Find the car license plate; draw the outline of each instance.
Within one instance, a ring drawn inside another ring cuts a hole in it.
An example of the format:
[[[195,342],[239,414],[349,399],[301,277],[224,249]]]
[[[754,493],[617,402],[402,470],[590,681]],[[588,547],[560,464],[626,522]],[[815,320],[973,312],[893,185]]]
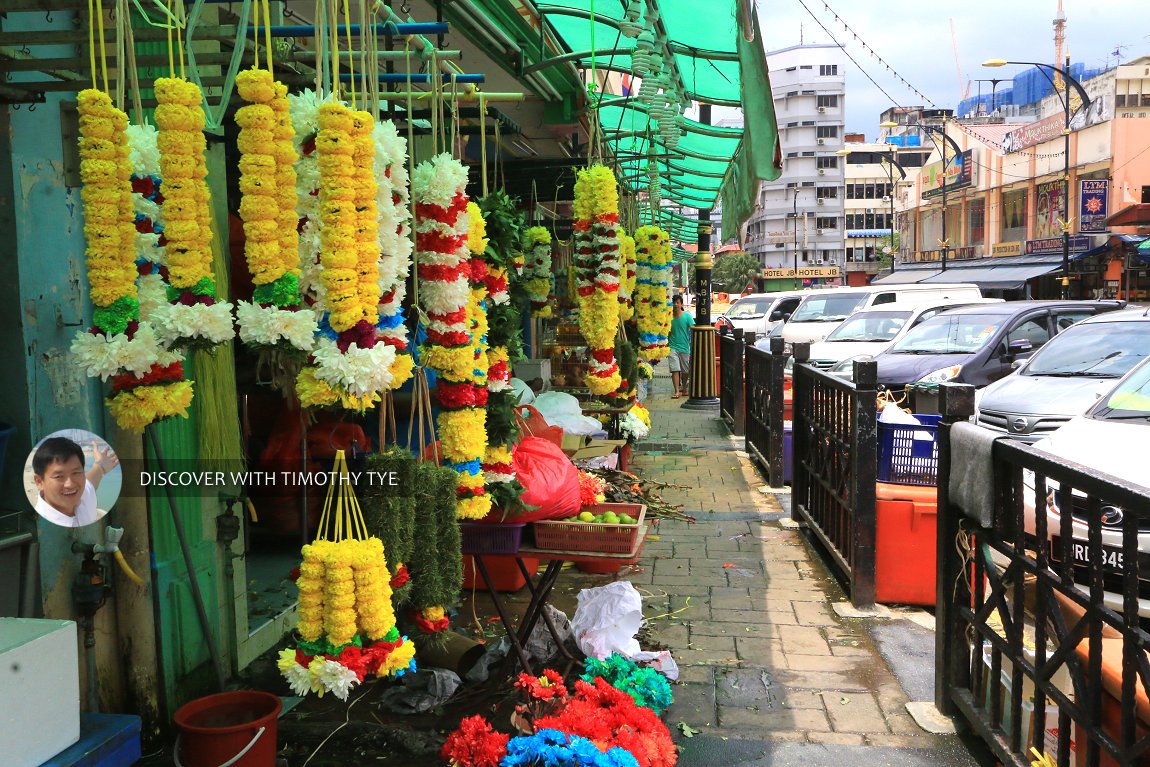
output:
[[[1101,549],[1101,559],[1104,571],[1108,574],[1122,574],[1124,570],[1124,551],[1119,547],[1102,544]],[[1073,562],[1076,567],[1089,567],[1090,563],[1089,543],[1085,540],[1079,539],[1072,539],[1070,548]],[[1051,559],[1055,561],[1062,561],[1062,544],[1059,536],[1052,536],[1050,550]],[[1144,578],[1150,574],[1143,572],[1139,574]],[[1139,557],[1140,561],[1145,557]]]

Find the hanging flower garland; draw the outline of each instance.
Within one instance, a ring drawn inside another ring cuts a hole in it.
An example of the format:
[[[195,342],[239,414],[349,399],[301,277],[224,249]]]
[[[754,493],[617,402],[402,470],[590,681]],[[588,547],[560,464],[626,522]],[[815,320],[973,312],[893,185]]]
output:
[[[166,240],[163,234],[162,204],[163,200],[157,133],[153,125],[144,124],[127,126],[134,216],[137,281],[137,297],[139,304],[139,318],[141,322],[148,322],[154,310],[167,302],[166,270],[163,265]]]
[[[668,337],[672,315],[669,291],[670,247],[668,234],[656,226],[639,227],[635,234],[636,248],[636,312],[639,332],[640,356],[643,360],[654,363],[669,355]]]
[[[135,255],[161,243],[155,229],[160,197],[154,148],[147,156],[136,152],[141,165],[148,164],[147,180],[134,181],[127,116],[113,105],[107,94],[90,88],[78,94],[82,191],[80,196],[84,207],[87,267],[93,310],[93,328],[74,337],[70,350],[87,376],[112,380],[112,390],[106,401],[113,417],[121,427],[137,432],[159,419],[186,414],[193,396],[192,383],[185,380],[179,356],[163,350],[150,323],[140,321],[136,278],[139,271],[160,272],[150,253],[138,270]]]
[[[590,350],[591,364],[585,380],[592,394],[601,396],[616,392],[621,381],[614,353],[615,340],[619,324],[618,296],[620,267],[619,240],[617,236],[618,214],[618,189],[613,172],[605,166],[593,166],[578,172],[576,179],[574,209],[576,240],[576,277],[579,302],[579,326]]]
[[[415,669],[414,644],[396,630],[384,549],[378,538],[346,539],[339,541],[318,540],[303,547],[298,586],[300,592],[298,631],[302,640],[279,654],[278,667],[296,695],[332,693],[341,700],[346,700],[351,689],[369,676],[385,677],[400,676]]]
[[[470,468],[474,459],[479,461],[479,470],[474,472],[470,469],[460,471],[456,491],[459,516],[466,519],[480,519],[487,516],[492,506],[492,500],[486,489],[487,480],[483,471],[482,461],[487,453],[489,442],[487,435],[488,375],[489,326],[487,312],[487,266],[484,255],[487,250],[486,222],[478,205],[474,202],[467,202],[467,214],[470,225],[467,242],[470,253],[470,289],[467,310],[473,358],[472,395],[475,407],[463,409],[472,411],[466,416],[482,426],[482,448],[476,453],[457,453],[452,460],[458,463],[466,462]],[[444,453],[449,456],[445,442]]]
[[[636,267],[636,246],[635,239],[621,230],[619,234],[620,244],[620,259],[621,277],[618,295],[619,305],[619,318],[621,322],[629,321],[634,315],[634,294],[637,276]]]
[[[472,329],[481,321],[472,297],[469,235],[483,239],[477,228],[473,231],[466,193],[467,169],[448,154],[441,154],[416,166],[411,188],[415,199],[417,268],[422,306],[428,315],[427,345],[422,352],[422,360],[437,376],[436,398],[441,410],[437,417],[437,429],[444,457],[457,475],[457,513],[460,518],[480,519],[490,511],[490,499],[483,491],[484,482],[481,463],[487,444],[484,407],[487,401],[487,389],[478,385],[479,379],[486,380],[486,368],[478,370]]]
[[[399,135],[394,123],[387,121],[376,124],[372,132],[374,147],[374,168],[377,185],[378,238],[380,249],[378,279],[380,291],[379,316],[379,330],[382,341],[396,348],[396,357],[392,367],[392,388],[399,388],[412,376],[414,366],[413,359],[408,350],[408,336],[402,305],[406,292],[407,278],[410,272],[413,244],[409,235],[410,220],[406,140]]]
[[[533,226],[526,231],[525,245],[528,255],[524,271],[525,287],[528,296],[533,317],[543,318],[552,316],[552,307],[549,297],[554,289],[554,278],[552,274],[551,243],[551,234],[545,227]]]
[[[412,582],[408,604],[410,608],[408,617],[414,627],[427,637],[425,643],[440,644],[445,640],[444,631],[451,626],[446,607],[457,601],[462,587],[462,572],[461,535],[455,493],[458,477],[454,469],[421,462],[417,468],[415,491],[416,512],[412,537],[419,543],[413,551],[409,564]]]
[[[194,347],[211,348],[234,337],[232,304],[217,300],[215,280],[212,273],[213,241],[210,192],[206,182],[207,170],[205,158],[206,140],[203,132],[205,121],[200,88],[194,83],[178,78],[158,78],[154,85],[157,102],[155,117],[159,131],[160,169],[165,185],[164,210],[166,249],[170,302],[154,311],[151,320],[161,341],[170,348]]]
[[[517,479],[513,464],[513,450],[521,436],[515,409],[516,397],[510,383],[513,365],[522,358],[521,317],[517,302],[511,300],[508,279],[517,262],[521,259],[523,216],[514,200],[500,190],[487,195],[480,203],[490,238],[486,251],[486,283],[490,305],[488,313],[488,386],[487,423],[488,447],[483,459],[483,468],[489,494],[502,519],[521,513],[524,509],[522,500],[523,488]]]
[[[321,214],[319,197],[320,173],[316,143],[319,121],[319,109],[327,101],[323,95],[309,89],[288,96],[290,120],[294,131],[293,148],[297,158],[294,165],[296,175],[295,208],[297,217],[299,281],[301,295],[309,306],[323,303],[323,286],[320,280],[320,240]]]
[[[297,221],[295,211],[295,158],[286,89],[268,70],[249,69],[236,77],[237,92],[248,104],[237,110],[236,121],[240,128],[238,139],[241,201],[239,208],[245,235],[245,258],[255,286],[252,302],[238,302],[237,317],[242,341],[258,348],[282,348],[286,350],[311,351],[316,327],[314,313],[300,310]]]
[[[396,348],[380,340],[378,309],[380,291],[378,279],[379,244],[374,161],[373,117],[365,111],[354,112],[342,103],[330,102],[319,107],[315,145],[319,170],[320,246],[318,282],[322,287],[322,300],[316,300],[316,307],[326,311],[309,365],[297,377],[297,393],[305,406],[336,404],[361,411],[371,406],[392,385]]]

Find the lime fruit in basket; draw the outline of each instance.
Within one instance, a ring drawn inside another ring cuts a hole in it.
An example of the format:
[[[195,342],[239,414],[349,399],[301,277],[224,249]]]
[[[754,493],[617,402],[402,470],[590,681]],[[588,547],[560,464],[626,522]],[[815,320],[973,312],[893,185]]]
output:
[[[636,520],[628,514],[625,513],[619,516],[619,523],[627,525],[635,524]]]
[[[590,512],[585,511],[578,514],[578,520],[582,522],[591,522],[598,521],[594,515]]]
[[[603,522],[609,524],[620,524],[620,517],[613,512],[609,512],[603,515]]]
[[[604,520],[603,515],[599,514],[601,515],[594,515],[593,520],[593,522],[598,523],[603,523]]]

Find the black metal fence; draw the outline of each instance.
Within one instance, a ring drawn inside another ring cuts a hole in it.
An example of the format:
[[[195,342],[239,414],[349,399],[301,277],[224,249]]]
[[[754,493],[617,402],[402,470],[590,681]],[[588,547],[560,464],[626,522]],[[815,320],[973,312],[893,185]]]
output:
[[[852,604],[858,607],[874,606],[875,584],[877,398],[876,383],[877,364],[871,359],[854,362],[854,383],[821,371],[805,362],[809,359],[809,344],[794,345],[793,400],[793,466],[792,517],[807,524],[849,585]]]
[[[722,327],[719,332],[719,363],[720,377],[719,386],[720,416],[728,425],[736,436],[744,435],[745,428],[745,410],[743,381],[744,377],[744,347],[743,330]]]
[[[782,487],[784,483],[784,368],[786,359],[783,338],[772,338],[770,352],[754,347],[754,334],[748,334],[745,368],[746,411],[746,450],[767,475],[769,486]]]
[[[970,494],[971,456],[969,426],[950,425],[969,416],[974,402],[971,387],[943,384],[940,435],[936,674],[936,706],[946,714],[958,714],[983,738],[1003,764],[1027,767],[1042,756],[1061,767],[1150,764],[1149,637],[1141,623],[1150,613],[1150,594],[1150,559],[1138,546],[1150,529],[1150,497],[1146,490],[1002,438],[982,450],[988,466],[982,515]]]

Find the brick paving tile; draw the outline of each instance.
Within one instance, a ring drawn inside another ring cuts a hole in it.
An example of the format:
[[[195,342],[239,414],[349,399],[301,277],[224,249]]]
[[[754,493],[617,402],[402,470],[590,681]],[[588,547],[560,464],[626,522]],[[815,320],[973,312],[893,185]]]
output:
[[[688,647],[695,650],[721,654],[725,656],[736,657],[735,638],[731,636],[717,636],[692,633]]]
[[[804,654],[830,654],[829,646],[818,628],[805,626],[781,626],[780,635],[783,641],[785,651],[789,653]]]
[[[830,655],[809,655],[786,651],[787,668],[793,671],[811,671],[852,672],[865,663],[857,658],[847,658]]]
[[[779,670],[774,674],[780,683],[792,688],[822,691],[827,690],[833,690],[847,692],[866,692],[870,689],[868,680],[856,674],[851,674],[835,672],[826,672],[804,671],[796,672]]]
[[[756,636],[752,636],[752,631],[743,636],[736,636],[735,639],[738,656],[746,665],[773,668],[789,668],[789,663],[781,642],[775,639]]]
[[[721,609],[712,610],[712,620],[720,622],[730,622],[748,625],[755,623],[763,623],[767,622],[763,613],[759,611],[749,610],[741,610]],[[791,623],[795,622],[792,616]]]
[[[716,677],[716,667],[706,666],[689,666],[680,669],[680,673],[678,683],[674,686],[674,690],[678,690],[681,685],[692,683],[713,685]]]
[[[667,710],[664,716],[665,720],[672,723],[683,721],[696,728],[709,724],[714,727],[717,723],[716,692],[713,684],[703,684],[687,683],[674,686],[674,702]]]
[[[813,709],[763,709],[759,707],[733,706],[719,705],[718,718],[720,726],[725,729],[744,728],[772,731],[785,730],[816,730],[827,731],[831,730],[825,711]]]
[[[794,602],[794,609],[800,624],[810,626],[837,626],[838,620],[830,606],[824,603],[804,602]]]
[[[887,730],[886,722],[875,700],[869,694],[851,694],[836,692],[824,692],[823,696],[825,708],[833,726],[836,731],[872,734],[885,734]]]
[[[731,636],[737,639],[743,638],[762,639],[778,639],[778,627],[774,624],[742,624],[731,622],[701,621],[692,621],[691,630],[694,634],[717,636]]]
[[[865,735],[865,741],[867,745],[884,747],[907,748],[938,749],[945,740],[939,737],[924,733],[917,736],[874,734]]]
[[[652,635],[662,644],[672,649],[672,654],[675,648],[686,646],[689,640],[689,628],[684,625],[662,625],[652,629]]]
[[[812,731],[807,733],[807,738],[810,743],[848,746],[861,746],[865,745],[864,735],[844,732],[826,732]]]
[[[713,612],[717,610],[750,610],[752,606],[752,598],[746,590],[738,589],[717,589],[722,592],[741,591],[745,593],[725,593],[715,594],[713,589],[709,601]]]

